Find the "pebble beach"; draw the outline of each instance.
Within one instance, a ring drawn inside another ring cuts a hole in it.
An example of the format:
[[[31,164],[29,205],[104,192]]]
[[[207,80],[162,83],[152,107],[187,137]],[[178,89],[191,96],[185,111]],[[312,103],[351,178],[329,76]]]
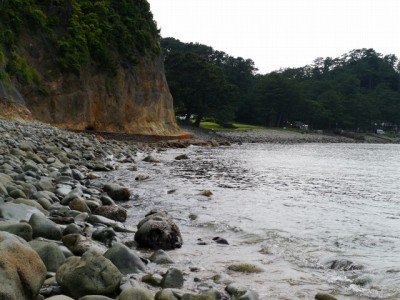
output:
[[[109,299],[206,299],[259,299],[258,293],[220,274],[206,283],[197,278],[197,289],[187,282],[197,270],[193,267],[184,270],[177,268],[170,255],[174,250],[185,246],[185,237],[180,234],[179,224],[169,212],[148,207],[147,213],[136,221],[137,227],[124,224],[128,216],[127,207],[131,207],[135,200],[134,193],[116,179],[112,180],[114,171],[122,167],[132,171],[132,180],[146,180],[135,176],[133,172],[138,171],[137,160],[145,161],[150,165],[158,164],[157,158],[150,154],[167,147],[184,148],[190,145],[209,146],[228,145],[232,143],[347,143],[356,141],[347,137],[293,132],[279,130],[221,131],[217,132],[198,129],[184,128],[194,135],[193,139],[178,141],[153,141],[117,140],[94,133],[80,133],[60,129],[37,122],[23,122],[0,119],[0,267],[0,299],[80,299],[84,300]],[[244,264],[232,264],[228,269],[235,272],[252,273],[260,272],[256,265]],[[335,299],[322,293],[316,299]],[[216,239],[215,243],[228,244],[224,239]],[[145,167],[140,163],[141,173],[146,174]],[[174,159],[188,159],[183,155]]]

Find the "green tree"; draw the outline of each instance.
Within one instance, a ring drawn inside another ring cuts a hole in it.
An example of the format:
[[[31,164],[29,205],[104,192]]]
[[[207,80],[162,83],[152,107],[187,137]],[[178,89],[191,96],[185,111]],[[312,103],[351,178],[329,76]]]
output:
[[[214,117],[220,122],[232,121],[235,101],[235,86],[229,84],[226,80],[221,68],[206,61],[198,55],[190,52],[177,52],[169,55],[165,62],[166,68],[166,74],[169,84],[171,92],[174,97],[175,106],[178,114],[184,114],[186,117],[185,121],[188,123],[192,115],[196,114],[195,126],[199,126],[200,122],[203,117]]]

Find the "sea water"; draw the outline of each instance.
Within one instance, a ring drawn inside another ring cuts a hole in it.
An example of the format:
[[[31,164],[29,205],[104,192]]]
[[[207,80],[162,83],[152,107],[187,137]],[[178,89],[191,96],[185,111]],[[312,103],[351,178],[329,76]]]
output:
[[[327,292],[340,299],[400,299],[400,145],[350,144],[244,144],[217,148],[197,147],[193,146],[186,149],[173,149],[152,154],[162,161],[158,164],[145,163],[138,157],[138,172],[133,172],[123,168],[118,171],[119,178],[134,191],[135,197],[128,222],[134,225],[151,209],[156,208],[167,210],[181,229],[184,242],[183,248],[168,252],[187,274],[186,288],[196,290],[196,281],[212,284],[212,277],[217,274],[227,274],[235,281],[258,292],[261,299],[314,299],[316,292]],[[265,272],[254,274],[245,274],[231,271],[226,267],[237,262],[252,263],[262,268]],[[329,269],[334,260],[345,260],[363,268],[353,270]],[[212,239],[217,236],[227,240],[229,245],[216,244]],[[150,176],[147,180],[135,181],[134,177],[140,174]],[[174,160],[176,156],[185,153],[189,156],[188,160]],[[201,194],[206,190],[213,192],[210,198]],[[197,274],[190,273],[190,267],[196,267]]]

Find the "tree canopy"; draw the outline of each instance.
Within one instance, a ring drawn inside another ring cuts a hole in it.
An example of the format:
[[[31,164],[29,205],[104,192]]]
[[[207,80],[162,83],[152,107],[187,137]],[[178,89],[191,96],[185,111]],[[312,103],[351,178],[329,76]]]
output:
[[[35,55],[26,43],[27,35],[32,41],[32,46],[37,42],[46,48],[46,64],[57,67],[60,72],[79,74],[82,69],[87,66],[92,66],[101,71],[107,71],[112,75],[119,64],[127,67],[135,65],[142,57],[160,55],[159,32],[151,14],[149,3],[145,0],[69,0],[65,1],[57,0],[1,0],[0,5],[0,70],[2,78],[9,76],[15,76],[21,81],[31,83],[39,79],[36,71],[29,65],[24,52],[31,51],[30,55]]]
[[[165,38],[161,42],[165,58],[166,75],[175,100],[177,113],[194,114],[201,117],[216,117],[220,114],[226,114],[218,119],[222,122],[237,121],[278,127],[289,125],[295,121],[300,121],[318,129],[330,129],[371,130],[381,126],[393,128],[400,124],[400,62],[394,54],[383,55],[372,49],[356,49],[337,58],[316,58],[312,64],[299,68],[282,69],[268,74],[256,74],[257,70],[250,59],[236,58],[205,45],[190,43],[183,43],[173,38]]]
[[[177,114],[181,114],[185,116],[187,122],[191,115],[196,115],[196,126],[203,117],[207,117],[212,118],[222,125],[227,124],[235,119],[236,114],[241,101],[245,99],[250,90],[255,69],[253,61],[244,59],[240,57],[236,58],[230,56],[223,52],[215,50],[208,46],[200,44],[190,43],[183,43],[173,38],[163,38],[161,44],[165,59],[165,67],[167,79],[174,99]]]

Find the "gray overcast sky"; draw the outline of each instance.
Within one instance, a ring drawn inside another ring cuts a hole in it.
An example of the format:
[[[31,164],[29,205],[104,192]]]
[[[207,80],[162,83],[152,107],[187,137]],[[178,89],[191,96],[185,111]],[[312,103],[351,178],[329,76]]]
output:
[[[261,74],[282,68],[291,67],[300,67],[311,63],[318,57],[337,57],[354,49],[363,48],[373,48],[378,52],[384,54],[394,54],[400,57],[400,43],[399,39],[400,21],[400,0],[148,0],[157,23],[163,37],[173,37],[185,42],[198,42],[212,47],[217,50],[223,51],[232,56],[252,59]]]

